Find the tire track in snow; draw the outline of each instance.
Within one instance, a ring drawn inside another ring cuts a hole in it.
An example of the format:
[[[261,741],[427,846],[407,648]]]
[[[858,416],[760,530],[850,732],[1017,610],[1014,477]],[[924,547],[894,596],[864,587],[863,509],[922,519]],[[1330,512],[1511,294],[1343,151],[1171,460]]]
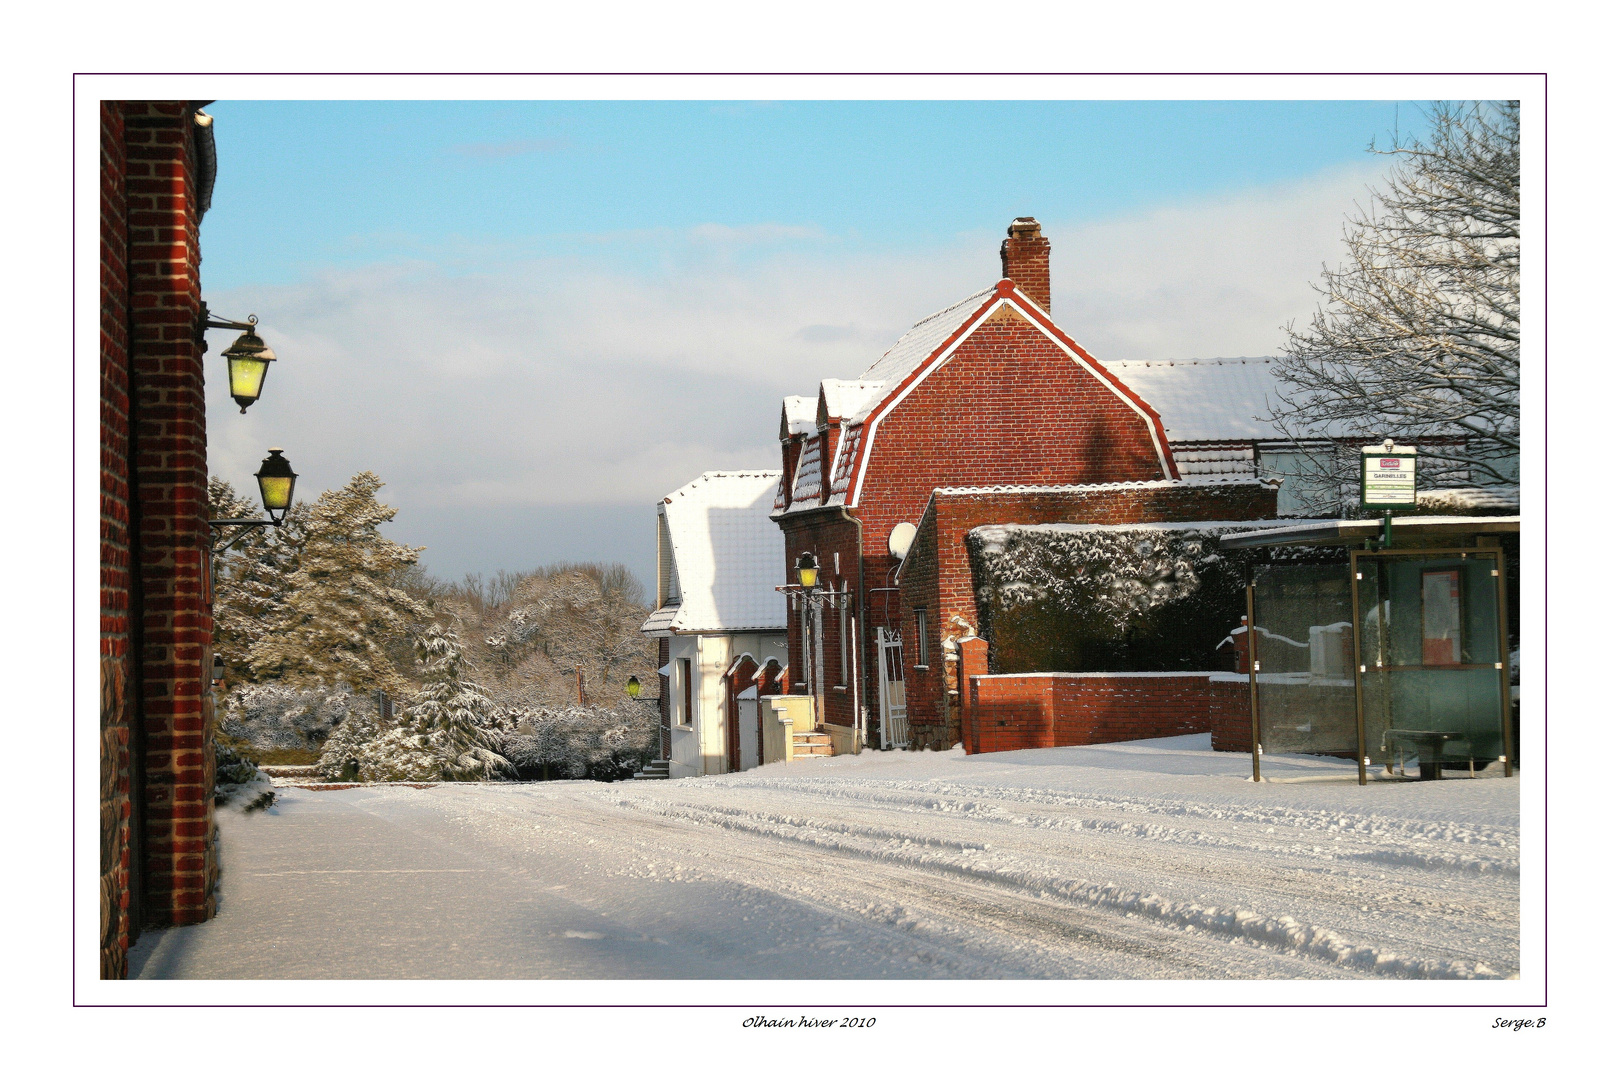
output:
[[[879,845],[846,824],[791,823],[792,815],[709,810],[648,798],[613,800],[624,809],[667,816],[880,861],[899,863],[936,873],[950,874],[1066,899],[1072,902],[1235,938],[1375,974],[1408,978],[1489,979],[1502,977],[1485,963],[1424,958],[1358,943],[1333,930],[1302,922],[1290,916],[1271,917],[1248,909],[1211,907],[1169,900],[1152,893],[1062,875],[1005,860],[983,849],[945,843],[919,844],[889,831],[888,843]]]

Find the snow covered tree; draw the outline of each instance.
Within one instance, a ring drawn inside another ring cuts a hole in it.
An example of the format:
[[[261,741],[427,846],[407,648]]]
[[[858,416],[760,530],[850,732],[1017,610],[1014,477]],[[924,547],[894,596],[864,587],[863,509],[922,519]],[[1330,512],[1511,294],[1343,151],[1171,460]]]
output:
[[[1307,328],[1287,327],[1289,341],[1274,368],[1285,385],[1272,419],[1298,443],[1338,436],[1370,443],[1389,437],[1420,446],[1426,482],[1509,485],[1518,483],[1520,351],[1520,130],[1518,102],[1439,104],[1430,111],[1431,135],[1385,151],[1397,160],[1386,184],[1345,226],[1348,262],[1324,271],[1318,291],[1324,299]],[[1335,492],[1355,489],[1358,458],[1352,453],[1328,452],[1317,456],[1311,480]]]
[[[428,608],[395,584],[403,570],[415,563],[420,549],[402,546],[379,535],[378,526],[392,519],[397,512],[376,499],[382,480],[369,470],[356,475],[342,490],[324,492],[304,516],[302,542],[284,588],[260,611],[249,609],[255,626],[262,631],[248,648],[248,661],[256,678],[278,680],[294,685],[346,685],[358,692],[382,691],[402,697],[409,688],[387,653],[389,641],[409,633],[413,624],[428,617]]]
[[[489,731],[485,730],[495,706],[484,687],[463,678],[461,670],[463,661],[460,639],[456,632],[435,624],[418,638],[417,647],[423,685],[405,710],[405,719],[423,734],[442,733],[446,752],[445,771],[446,779],[487,779],[495,775],[513,775],[512,765],[497,753]]]

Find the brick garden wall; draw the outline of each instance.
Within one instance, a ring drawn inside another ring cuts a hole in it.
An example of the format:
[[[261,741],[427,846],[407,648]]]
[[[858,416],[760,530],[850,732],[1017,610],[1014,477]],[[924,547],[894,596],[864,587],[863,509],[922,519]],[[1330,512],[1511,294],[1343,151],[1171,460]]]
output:
[[[102,975],[121,978],[135,917],[151,925],[189,924],[212,916],[217,868],[214,849],[212,705],[206,673],[211,662],[211,597],[208,590],[207,464],[202,352],[195,333],[200,306],[198,224],[192,110],[182,102],[108,102],[101,108],[101,393]]]
[[[1245,739],[1241,749],[1247,751],[1247,684],[1213,681],[1210,673],[1126,673],[1057,673],[969,676],[969,703],[963,711],[963,744],[969,753],[1058,746],[1085,745],[1209,732],[1217,716],[1226,721],[1238,696],[1229,688],[1240,687]]]

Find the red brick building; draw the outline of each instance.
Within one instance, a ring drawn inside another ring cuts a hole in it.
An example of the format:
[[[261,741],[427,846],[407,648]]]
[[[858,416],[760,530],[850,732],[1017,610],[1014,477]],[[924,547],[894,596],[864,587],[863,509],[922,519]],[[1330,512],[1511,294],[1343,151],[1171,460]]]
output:
[[[1230,512],[1217,512],[1207,496],[1147,495],[1147,487],[1180,479],[1157,411],[1050,320],[1049,243],[1033,218],[1013,222],[1001,247],[1002,280],[918,323],[857,380],[825,380],[816,397],[785,398],[780,427],[784,473],[773,513],[784,535],[784,583],[801,551],[816,556],[824,585],[846,598],[841,607],[823,608],[819,635],[814,610],[790,610],[788,620],[793,692],[813,695],[821,724],[870,744],[880,737],[883,689],[897,677],[938,681],[939,648],[957,629],[939,600],[901,591],[900,557],[890,551],[896,525],[921,525],[940,488],[1103,486],[1133,492],[1122,520],[1172,520],[1164,516],[1142,516],[1156,500],[1199,502],[1195,518],[1272,516],[1263,504],[1271,490],[1247,483]],[[957,522],[941,531],[937,507],[928,541],[939,552],[962,541]],[[953,553],[938,564],[946,591],[972,588],[953,575]],[[1073,505],[1074,512],[1109,499],[1100,492]],[[935,744],[950,737],[947,723],[929,737]],[[1008,510],[997,508],[990,519],[1009,522]],[[1182,514],[1180,507],[1152,513]]]
[[[211,122],[193,102],[102,102],[100,109],[100,969],[103,979],[124,977],[128,946],[141,926],[200,922],[212,916],[217,866],[214,844],[212,710],[209,688],[212,624],[208,577],[207,475],[198,228],[211,195],[214,162]]]

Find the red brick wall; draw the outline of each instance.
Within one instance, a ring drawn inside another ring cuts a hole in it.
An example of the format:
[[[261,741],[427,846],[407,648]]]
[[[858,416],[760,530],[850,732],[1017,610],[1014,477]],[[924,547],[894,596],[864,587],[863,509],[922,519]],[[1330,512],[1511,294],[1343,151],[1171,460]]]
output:
[[[133,851],[140,851],[141,920],[156,925],[198,922],[214,913],[212,702],[208,690],[212,622],[207,580],[206,429],[201,348],[194,339],[200,305],[198,223],[190,108],[181,102],[114,102],[102,107],[101,562],[104,729],[103,802],[109,792],[119,826],[103,830],[103,863],[123,867],[112,886],[113,927],[104,938],[103,974],[120,976],[130,929]],[[140,822],[139,844],[129,833],[132,820]]]
[[[125,168],[123,114],[116,104],[103,102],[100,111],[101,174],[100,191],[100,718],[100,973],[102,978],[123,978],[131,935],[132,807],[130,705],[126,691],[132,685],[131,560],[129,470],[129,438],[128,285],[126,263],[124,186]]]
[[[1252,749],[1252,729],[1249,685],[1246,676],[1241,679],[1210,681],[1212,748],[1219,751],[1250,753]]]
[[[1216,710],[1228,708],[1229,684],[1211,682],[1209,674],[1113,673],[1090,675],[1044,673],[1023,675],[969,676],[969,703],[963,713],[963,742],[969,753],[1056,746],[1085,745],[1209,732]]]
[[[898,521],[918,522],[935,487],[1011,484],[1065,485],[1165,479],[1149,425],[1096,376],[1078,365],[1029,322],[1018,319],[986,323],[960,344],[951,359],[909,393],[867,437],[869,444],[858,513],[865,526],[867,557],[886,562],[888,533]]]

